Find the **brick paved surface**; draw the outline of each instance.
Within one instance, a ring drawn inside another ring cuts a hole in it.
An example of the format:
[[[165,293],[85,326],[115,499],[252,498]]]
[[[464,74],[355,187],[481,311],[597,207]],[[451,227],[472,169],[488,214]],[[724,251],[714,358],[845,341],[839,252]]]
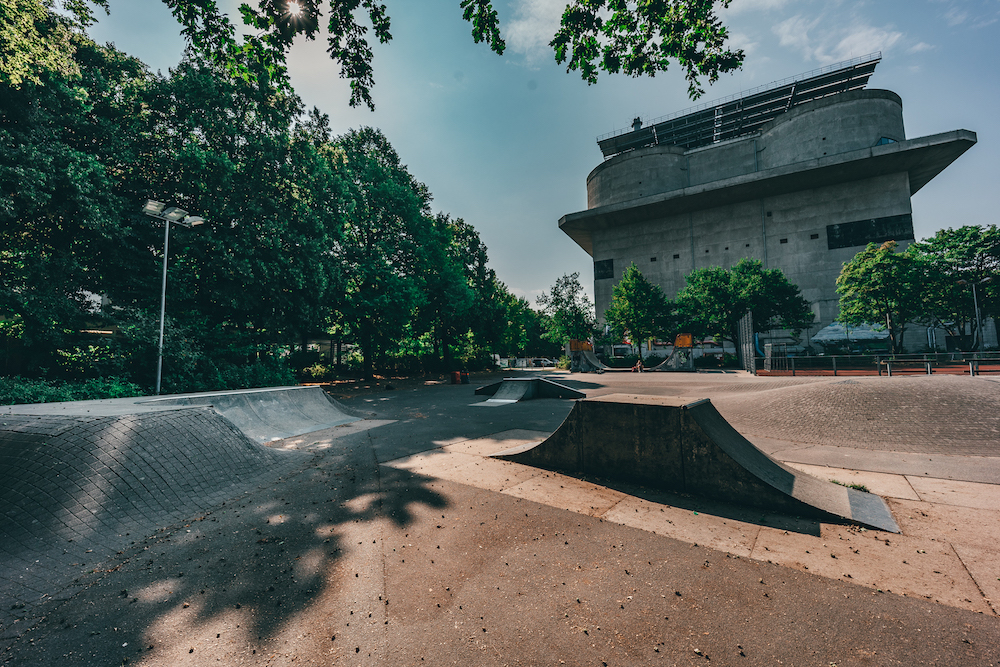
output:
[[[40,600],[69,593],[66,584],[82,574],[99,568],[126,548],[161,527],[240,493],[261,478],[302,463],[303,454],[275,451],[252,442],[210,408],[106,417],[5,415],[0,420],[0,569],[0,632]]]

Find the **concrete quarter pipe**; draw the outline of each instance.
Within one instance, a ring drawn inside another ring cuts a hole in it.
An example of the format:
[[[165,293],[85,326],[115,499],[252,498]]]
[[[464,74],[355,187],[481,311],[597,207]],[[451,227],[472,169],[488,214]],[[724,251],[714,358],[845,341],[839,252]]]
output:
[[[326,394],[322,388],[317,386],[302,387],[282,387],[181,395],[137,400],[137,404],[148,406],[210,406],[217,412],[229,420],[251,439],[261,443],[287,438],[356,421],[362,418],[350,414]]]
[[[615,394],[578,401],[560,428],[542,443],[497,453],[496,457],[542,468],[583,473],[678,492],[707,496],[739,505],[750,505],[787,514],[848,520],[876,529],[899,533],[899,529],[886,504],[880,497],[820,480],[785,466],[766,455],[736,431],[717,411],[709,400]]]

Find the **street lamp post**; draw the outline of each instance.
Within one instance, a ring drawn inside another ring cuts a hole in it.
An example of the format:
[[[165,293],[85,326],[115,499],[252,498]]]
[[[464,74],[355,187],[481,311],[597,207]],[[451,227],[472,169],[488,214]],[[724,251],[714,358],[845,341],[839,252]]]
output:
[[[978,352],[982,352],[984,341],[980,311],[978,304],[977,290],[977,286],[992,281],[992,276],[974,282],[970,281],[962,280],[957,281],[958,284],[963,285],[971,284],[973,293],[977,330],[977,343],[976,347]]]
[[[190,228],[204,223],[203,218],[190,215],[185,211],[176,207],[165,207],[163,203],[147,199],[142,212],[151,217],[164,221],[165,228],[161,296],[158,351],[155,394],[159,396],[161,387],[164,333],[165,301],[167,277],[169,234],[171,224],[177,224]]]

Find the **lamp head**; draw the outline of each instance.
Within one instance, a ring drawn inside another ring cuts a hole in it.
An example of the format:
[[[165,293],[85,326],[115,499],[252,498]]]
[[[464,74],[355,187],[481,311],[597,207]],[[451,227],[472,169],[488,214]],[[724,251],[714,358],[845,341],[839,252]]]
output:
[[[169,207],[162,211],[161,216],[165,219],[172,222],[179,222],[187,216],[187,212],[182,209],[175,207]]]
[[[147,200],[144,205],[142,210],[145,214],[155,216],[159,215],[164,208],[165,204],[157,201],[151,200]]]

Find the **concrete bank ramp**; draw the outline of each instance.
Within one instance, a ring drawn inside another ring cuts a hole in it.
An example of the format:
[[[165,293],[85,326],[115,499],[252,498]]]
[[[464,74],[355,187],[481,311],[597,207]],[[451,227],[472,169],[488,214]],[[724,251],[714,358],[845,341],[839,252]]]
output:
[[[0,414],[0,601],[0,631],[35,604],[76,592],[68,583],[79,576],[101,570],[101,564],[170,523],[197,518],[197,514],[243,493],[263,481],[301,466],[309,457],[303,452],[274,450],[249,439],[229,421],[206,406],[116,415]]]
[[[542,468],[588,474],[678,492],[702,495],[740,505],[749,505],[781,513],[827,519],[836,517],[881,530],[899,533],[899,528],[885,502],[876,495],[836,485],[786,467],[752,445],[719,414],[709,399],[614,394],[578,401],[560,428],[542,443],[499,452],[496,457]]]
[[[477,388],[474,394],[492,396],[489,400],[471,405],[486,407],[495,407],[535,398],[585,398],[584,393],[561,384],[542,378],[504,378],[503,380]]]
[[[606,370],[610,368],[600,361],[592,350],[584,350],[582,353],[583,359],[591,366],[595,369],[602,370]]]
[[[320,386],[302,387],[280,387],[170,396],[137,400],[137,404],[152,407],[168,407],[209,406],[234,424],[252,440],[261,443],[292,437],[356,421],[360,419],[327,395]]]

